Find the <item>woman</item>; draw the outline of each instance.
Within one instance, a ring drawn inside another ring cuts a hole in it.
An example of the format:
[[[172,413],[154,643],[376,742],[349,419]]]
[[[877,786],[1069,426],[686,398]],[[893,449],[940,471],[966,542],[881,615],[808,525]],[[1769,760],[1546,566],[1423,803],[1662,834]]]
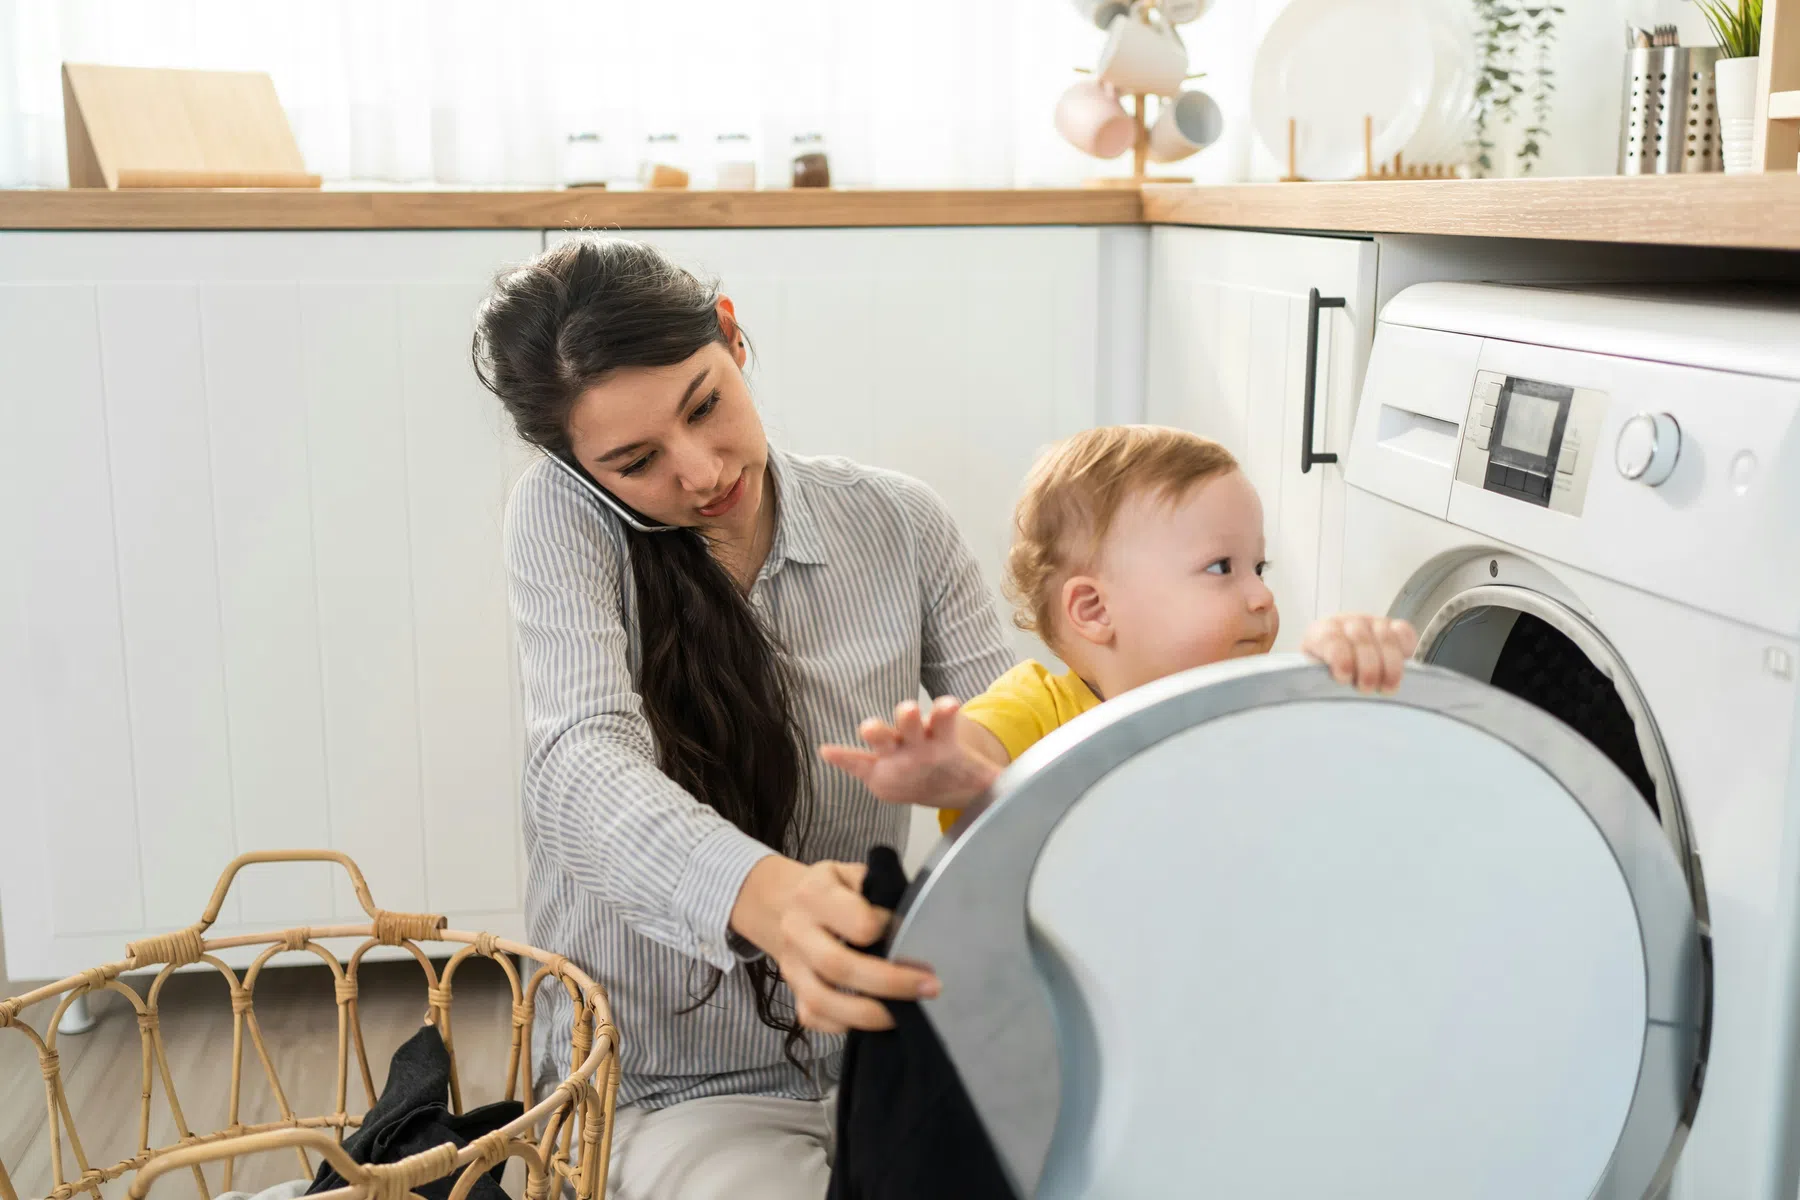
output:
[[[830,1091],[844,1030],[890,1025],[880,1000],[935,995],[933,976],[848,949],[875,940],[886,916],[860,898],[861,862],[875,843],[902,844],[909,810],[882,805],[848,776],[823,769],[809,747],[851,739],[861,718],[929,693],[973,696],[1011,665],[990,594],[942,502],[918,481],[839,459],[794,457],[769,447],[743,373],[748,348],[731,301],[641,243],[576,239],[501,277],[478,317],[475,365],[525,438],[583,474],[545,458],[524,473],[508,506],[506,553],[527,705],[528,759],[524,784],[528,923],[534,943],[568,955],[607,987],[622,1034],[622,1078],[612,1171],[620,1195],[636,1200],[823,1196],[830,1168]],[[565,995],[545,988],[535,1063],[540,1081],[566,1071],[571,1012]],[[638,532],[604,503],[608,497],[634,510]]]

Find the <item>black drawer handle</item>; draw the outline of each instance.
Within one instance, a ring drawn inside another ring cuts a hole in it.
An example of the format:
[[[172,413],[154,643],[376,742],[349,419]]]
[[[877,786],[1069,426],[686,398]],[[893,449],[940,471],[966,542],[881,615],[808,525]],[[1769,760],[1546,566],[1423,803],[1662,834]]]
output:
[[[1338,454],[1330,452],[1313,452],[1314,438],[1320,310],[1324,308],[1342,308],[1347,305],[1344,297],[1322,297],[1317,288],[1311,288],[1308,295],[1306,367],[1303,403],[1301,473],[1309,473],[1314,464],[1337,463]]]

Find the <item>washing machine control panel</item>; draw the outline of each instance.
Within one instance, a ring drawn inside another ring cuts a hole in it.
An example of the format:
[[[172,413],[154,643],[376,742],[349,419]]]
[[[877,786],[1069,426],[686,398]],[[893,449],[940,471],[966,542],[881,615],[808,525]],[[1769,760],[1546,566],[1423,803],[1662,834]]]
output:
[[[1477,371],[1469,403],[1456,477],[1458,482],[1576,517],[1580,515],[1607,405],[1605,393],[1490,371]]]

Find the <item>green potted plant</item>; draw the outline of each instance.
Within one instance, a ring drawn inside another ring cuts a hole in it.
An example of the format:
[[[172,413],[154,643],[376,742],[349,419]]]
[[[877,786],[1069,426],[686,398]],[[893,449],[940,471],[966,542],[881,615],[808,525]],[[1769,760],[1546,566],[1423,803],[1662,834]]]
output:
[[[1540,162],[1544,143],[1548,137],[1554,87],[1550,58],[1556,31],[1556,19],[1565,13],[1560,0],[1471,0],[1475,16],[1477,63],[1473,157],[1476,174],[1484,176],[1502,168],[1508,157],[1517,174],[1529,175]],[[1517,144],[1503,145],[1499,139],[1517,127]]]
[[[1715,67],[1715,96],[1720,129],[1724,168],[1727,173],[1753,172],[1752,149],[1763,5],[1762,0],[1695,0],[1707,19],[1721,51]]]

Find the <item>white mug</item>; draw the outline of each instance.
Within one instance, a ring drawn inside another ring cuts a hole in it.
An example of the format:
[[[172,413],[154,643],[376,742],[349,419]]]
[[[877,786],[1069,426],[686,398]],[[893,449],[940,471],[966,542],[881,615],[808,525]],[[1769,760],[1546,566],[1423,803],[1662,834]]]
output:
[[[1136,136],[1135,121],[1120,104],[1117,93],[1110,85],[1096,78],[1087,78],[1072,85],[1060,96],[1054,115],[1055,127],[1069,143],[1085,153],[1103,159],[1113,158],[1131,148]]]
[[[1170,24],[1186,24],[1197,20],[1211,8],[1211,0],[1159,0],[1159,8]]]
[[[1186,91],[1173,98],[1164,100],[1149,136],[1148,159],[1161,163],[1173,162],[1189,156],[1217,140],[1223,129],[1223,114],[1216,103],[1206,92]]]
[[[1179,91],[1187,71],[1188,61],[1186,49],[1171,28],[1157,21],[1145,22],[1129,16],[1114,17],[1108,28],[1108,37],[1096,68],[1096,74],[1121,92],[1169,95]]]
[[[1074,6],[1082,18],[1104,31],[1116,16],[1128,14],[1130,10],[1130,3],[1126,0],[1074,0]],[[1193,2],[1193,0],[1183,0],[1183,2]]]

